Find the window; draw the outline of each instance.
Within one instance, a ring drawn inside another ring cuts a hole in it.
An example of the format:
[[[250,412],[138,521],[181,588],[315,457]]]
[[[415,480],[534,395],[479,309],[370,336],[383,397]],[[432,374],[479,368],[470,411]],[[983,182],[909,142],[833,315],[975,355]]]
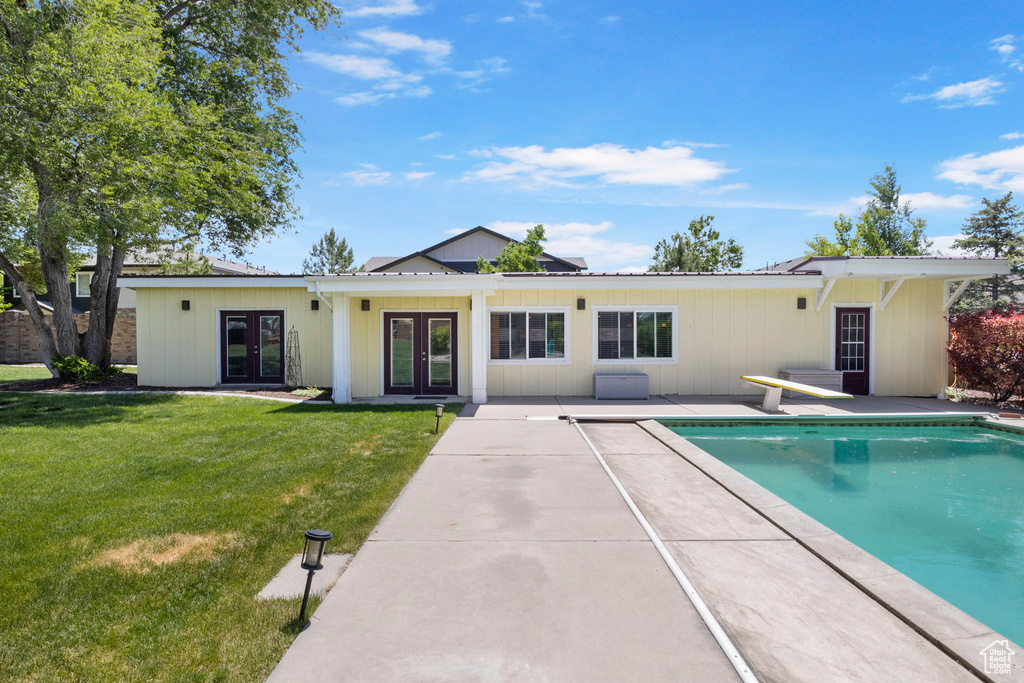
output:
[[[80,272],[76,274],[76,297],[90,297],[90,292],[92,273],[84,272]]]
[[[564,360],[566,343],[565,312],[538,311],[493,311],[490,315],[490,359],[496,361]]]
[[[597,360],[631,360],[660,359],[665,360],[674,358],[673,333],[673,312],[662,310],[599,310],[597,314]]]

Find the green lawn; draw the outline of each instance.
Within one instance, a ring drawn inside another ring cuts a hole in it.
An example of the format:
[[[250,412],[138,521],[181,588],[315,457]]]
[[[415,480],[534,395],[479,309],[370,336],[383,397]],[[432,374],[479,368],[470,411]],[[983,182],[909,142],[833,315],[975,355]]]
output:
[[[310,406],[249,399],[151,395],[103,397],[0,394],[0,627],[0,680],[151,681],[264,680],[295,636],[299,600],[258,602],[253,597],[300,548],[305,528],[324,528],[335,533],[328,552],[355,552],[435,442],[433,406]],[[442,432],[459,407],[451,404],[442,423]]]
[[[20,381],[51,378],[51,373],[44,367],[30,367],[0,364],[0,384]],[[123,367],[122,371],[133,374],[137,372],[137,367]]]

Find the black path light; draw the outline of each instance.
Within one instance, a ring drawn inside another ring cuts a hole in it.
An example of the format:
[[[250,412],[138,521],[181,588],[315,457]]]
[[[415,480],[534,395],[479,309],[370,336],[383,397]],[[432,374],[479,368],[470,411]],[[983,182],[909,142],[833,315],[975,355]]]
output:
[[[305,531],[305,543],[302,558],[301,567],[308,572],[300,613],[299,621],[304,627],[309,623],[304,619],[314,572],[323,568],[322,559],[326,543],[333,537],[331,532],[319,529]]]
[[[435,430],[435,434],[437,434],[439,429],[439,422],[443,415],[445,404],[439,403],[435,405],[435,415],[436,419]]]

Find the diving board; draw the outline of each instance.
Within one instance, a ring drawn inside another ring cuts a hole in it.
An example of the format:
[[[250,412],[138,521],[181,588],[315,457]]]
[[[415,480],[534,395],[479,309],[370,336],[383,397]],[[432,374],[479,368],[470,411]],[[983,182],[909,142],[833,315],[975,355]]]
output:
[[[778,412],[783,390],[787,390],[827,399],[854,398],[851,394],[844,393],[772,377],[762,376],[741,376],[740,379],[750,384],[766,390],[765,396],[760,408],[770,412]]]

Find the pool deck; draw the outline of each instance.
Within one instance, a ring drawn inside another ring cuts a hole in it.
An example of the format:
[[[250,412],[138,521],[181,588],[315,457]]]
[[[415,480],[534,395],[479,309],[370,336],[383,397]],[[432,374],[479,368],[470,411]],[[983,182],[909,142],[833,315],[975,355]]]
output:
[[[575,425],[556,419],[560,415],[763,416],[751,396],[735,397],[655,397],[648,401],[610,402],[578,397],[496,399],[485,405],[467,405],[419,469],[270,677],[270,681],[400,681],[738,680],[737,673]],[[581,427],[761,681],[975,681],[979,679],[935,643],[958,639],[968,653],[980,651],[991,632],[974,622],[940,614],[949,630],[926,638],[825,558],[849,554],[830,531],[787,516],[785,508],[728,471],[705,472],[697,454],[682,457],[656,423],[590,423]],[[783,400],[784,411],[806,415],[986,412],[990,410],[932,399],[870,398],[839,401]],[[886,564],[855,554],[846,566],[860,580],[905,591]],[[915,593],[921,616],[944,608],[923,593]],[[1019,667],[993,680],[1024,680]]]

